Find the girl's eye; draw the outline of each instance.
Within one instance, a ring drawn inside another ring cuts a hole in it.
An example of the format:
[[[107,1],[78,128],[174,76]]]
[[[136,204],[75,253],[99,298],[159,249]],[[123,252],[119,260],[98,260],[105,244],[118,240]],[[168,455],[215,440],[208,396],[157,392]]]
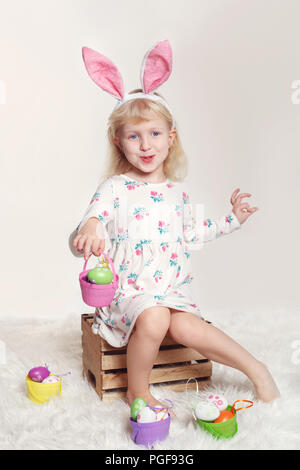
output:
[[[138,136],[134,135],[130,135],[129,138],[130,139],[136,140],[134,139]]]
[[[155,131],[153,131],[153,135],[156,136],[160,135],[159,134],[159,132]]]

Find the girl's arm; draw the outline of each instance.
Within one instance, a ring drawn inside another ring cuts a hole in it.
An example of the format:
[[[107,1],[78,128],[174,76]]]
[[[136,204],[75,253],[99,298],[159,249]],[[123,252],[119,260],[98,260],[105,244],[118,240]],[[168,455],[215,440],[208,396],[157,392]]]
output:
[[[86,259],[91,251],[95,256],[99,256],[99,251],[103,251],[105,246],[105,228],[109,221],[114,219],[114,215],[113,192],[111,178],[106,178],[97,188],[83,217],[83,218],[77,228],[73,231],[69,237],[69,247],[73,255],[77,257],[83,257],[83,255]]]
[[[198,205],[194,206],[190,203],[190,199],[188,194],[185,190],[182,194],[184,203],[183,218],[183,235],[184,241],[188,244],[189,248],[196,250],[201,248],[204,243],[214,240],[222,236],[241,228],[241,225],[233,212],[229,210],[228,214],[217,219],[213,219],[209,217],[204,217],[204,205]]]
[[[242,203],[242,197],[251,196],[249,193],[244,193],[237,196],[239,189],[239,187],[232,195],[230,200],[234,208],[226,215],[217,219],[205,218],[201,212],[202,206],[200,205],[193,216],[193,208],[190,203],[189,196],[187,192],[182,193],[184,205],[184,221],[183,230],[185,242],[195,249],[200,249],[203,243],[213,240],[241,228],[241,224],[245,222],[250,215],[255,212],[258,208],[250,208],[248,203]]]

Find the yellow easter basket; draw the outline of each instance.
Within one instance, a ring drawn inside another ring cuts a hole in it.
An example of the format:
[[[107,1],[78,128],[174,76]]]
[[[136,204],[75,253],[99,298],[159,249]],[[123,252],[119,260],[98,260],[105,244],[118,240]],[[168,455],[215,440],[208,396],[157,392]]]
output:
[[[51,383],[42,383],[31,380],[27,374],[26,379],[27,395],[30,400],[35,403],[42,404],[49,401],[49,399],[55,396],[60,396],[62,388],[62,381],[61,376],[59,382]],[[49,374],[52,375],[54,374]]]

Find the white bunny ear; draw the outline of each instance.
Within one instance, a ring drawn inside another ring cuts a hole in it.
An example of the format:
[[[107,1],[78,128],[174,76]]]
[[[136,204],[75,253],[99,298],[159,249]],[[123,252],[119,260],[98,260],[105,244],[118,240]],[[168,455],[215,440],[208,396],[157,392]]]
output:
[[[141,71],[141,79],[143,91],[147,94],[151,93],[164,83],[169,77],[171,73],[172,69],[172,50],[170,44],[168,40],[164,40],[159,42],[150,49],[145,56],[143,60]]]
[[[114,63],[109,59],[100,53],[86,47],[82,47],[82,52],[83,60],[87,71],[89,75],[96,84],[103,90],[107,92],[112,95],[118,99],[124,99],[124,86],[122,77],[118,69]]]

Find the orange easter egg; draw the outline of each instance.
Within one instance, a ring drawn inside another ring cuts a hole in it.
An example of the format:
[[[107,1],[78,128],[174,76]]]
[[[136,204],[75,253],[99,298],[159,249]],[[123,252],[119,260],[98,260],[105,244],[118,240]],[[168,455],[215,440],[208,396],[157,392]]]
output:
[[[229,420],[233,418],[234,416],[233,412],[229,410],[225,410],[221,412],[219,416],[214,422],[215,423],[221,423]]]

